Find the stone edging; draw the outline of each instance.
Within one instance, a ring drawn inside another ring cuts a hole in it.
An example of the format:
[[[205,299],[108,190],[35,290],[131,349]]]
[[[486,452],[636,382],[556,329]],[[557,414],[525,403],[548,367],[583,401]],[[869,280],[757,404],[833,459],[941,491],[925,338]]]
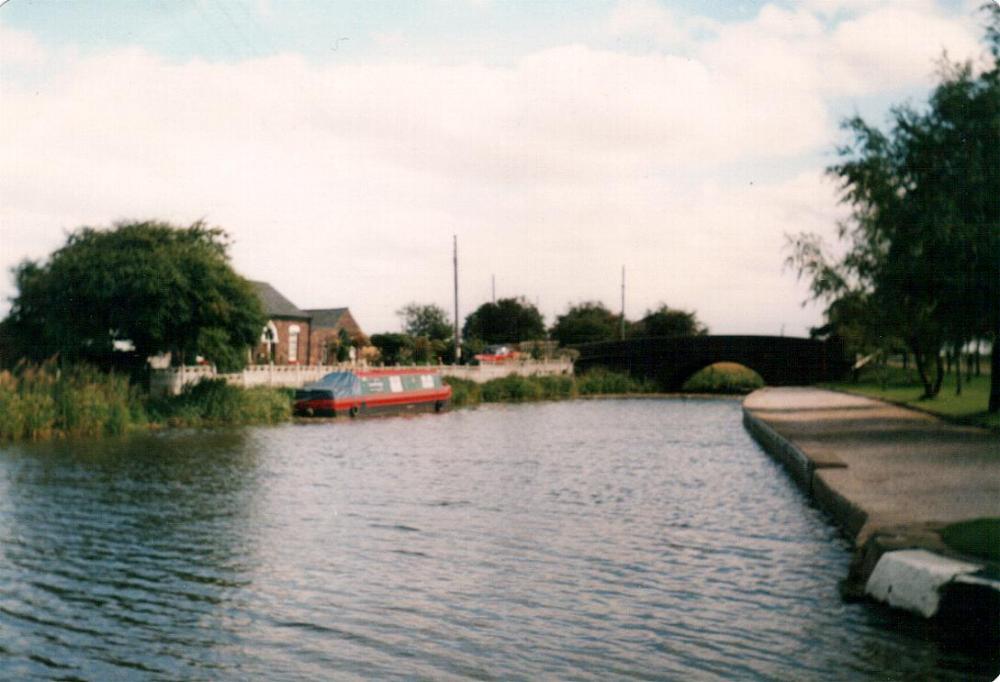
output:
[[[1000,575],[983,562],[957,557],[944,545],[935,529],[926,527],[875,530],[855,552],[849,575],[843,586],[846,596],[864,596],[927,618],[935,618],[961,624],[972,636],[984,636],[988,639],[1000,639]],[[743,406],[743,425],[765,451],[783,465],[795,481],[854,541],[869,518],[865,511],[832,488],[823,477],[823,469],[839,466],[835,458],[818,461]]]

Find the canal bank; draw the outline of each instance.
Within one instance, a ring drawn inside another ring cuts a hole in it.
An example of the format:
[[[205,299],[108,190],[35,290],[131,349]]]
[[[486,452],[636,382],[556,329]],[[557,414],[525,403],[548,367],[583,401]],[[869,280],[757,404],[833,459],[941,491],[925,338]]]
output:
[[[783,463],[797,483],[826,511],[855,543],[855,556],[845,590],[850,594],[862,594],[927,617],[962,620],[972,628],[983,627],[995,638],[1000,638],[1000,567],[985,560],[958,554],[941,540],[940,530],[950,524],[979,518],[1000,516],[1000,443],[994,434],[982,429],[948,424],[932,416],[867,398],[814,388],[764,388],[748,396],[743,403],[744,422],[749,432],[770,454]]]

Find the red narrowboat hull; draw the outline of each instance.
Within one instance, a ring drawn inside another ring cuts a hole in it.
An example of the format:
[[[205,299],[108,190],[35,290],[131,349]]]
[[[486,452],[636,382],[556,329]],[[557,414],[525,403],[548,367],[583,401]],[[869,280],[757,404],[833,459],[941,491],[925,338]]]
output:
[[[443,385],[437,373],[414,369],[397,370],[386,369],[351,372],[366,386],[375,386],[378,390],[371,393],[367,388],[361,394],[339,395],[335,392],[327,391],[332,397],[310,397],[294,402],[295,415],[332,417],[339,416],[366,416],[413,411],[427,411],[440,412],[448,407],[452,393],[451,386]],[[411,388],[407,389],[404,382],[410,383]]]

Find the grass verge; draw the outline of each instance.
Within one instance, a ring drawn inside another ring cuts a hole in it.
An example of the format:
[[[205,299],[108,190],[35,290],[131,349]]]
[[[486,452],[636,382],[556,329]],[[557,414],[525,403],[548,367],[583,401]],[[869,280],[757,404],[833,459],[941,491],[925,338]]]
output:
[[[945,376],[940,392],[935,398],[922,399],[923,389],[916,370],[891,367],[873,368],[862,372],[857,381],[845,381],[822,384],[826,387],[876,398],[926,411],[952,421],[1000,430],[1000,413],[987,413],[989,394],[990,374],[985,374],[967,379],[963,376],[962,395],[956,395],[956,378],[953,373]]]
[[[980,558],[995,561],[1000,561],[1000,518],[982,518],[956,523],[945,527],[940,533],[943,540],[948,546],[957,551]]]

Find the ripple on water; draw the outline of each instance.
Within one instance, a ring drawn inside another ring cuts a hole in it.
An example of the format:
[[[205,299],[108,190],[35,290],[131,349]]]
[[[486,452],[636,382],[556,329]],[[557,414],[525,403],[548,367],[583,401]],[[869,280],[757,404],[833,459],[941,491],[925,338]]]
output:
[[[738,404],[727,401],[618,400],[484,408],[435,416],[231,431],[187,431],[105,441],[6,447],[0,454],[0,668],[15,679],[305,679],[336,678],[603,679],[990,679],[1000,665],[997,652],[969,650],[935,636],[925,627],[876,606],[842,603],[835,587],[848,568],[847,544],[742,430]]]

